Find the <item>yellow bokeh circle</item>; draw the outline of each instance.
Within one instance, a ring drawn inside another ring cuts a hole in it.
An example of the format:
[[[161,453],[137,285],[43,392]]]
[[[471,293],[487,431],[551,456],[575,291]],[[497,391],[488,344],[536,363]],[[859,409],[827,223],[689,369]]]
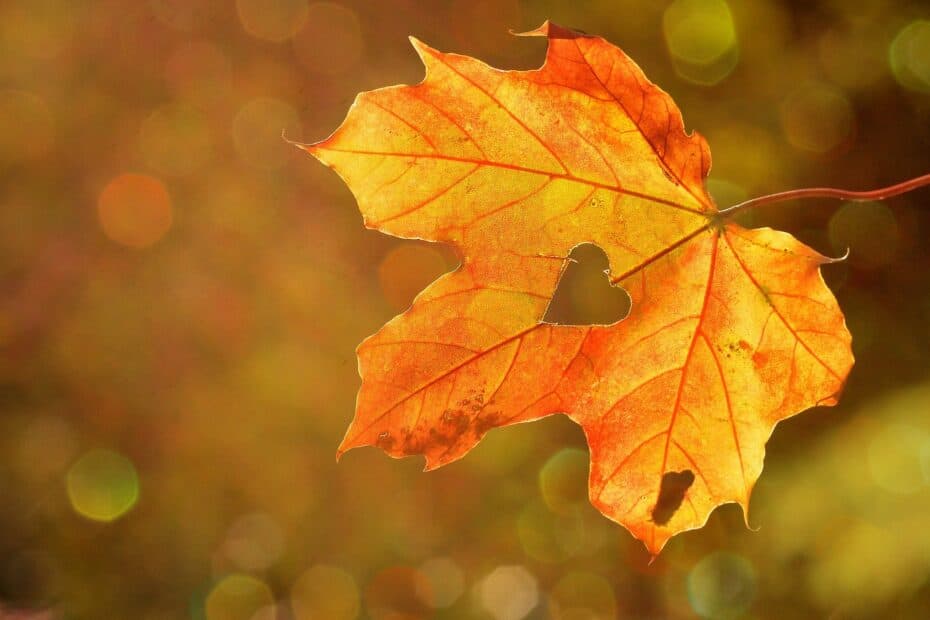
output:
[[[904,87],[913,90],[925,92],[930,92],[930,20],[915,20],[900,30],[893,40],[889,48],[889,63],[896,80]]]
[[[852,136],[855,126],[855,115],[851,103],[842,91],[830,85],[819,83],[808,83],[791,92],[781,106],[781,124],[786,138],[791,145],[798,149],[815,153],[826,153],[846,142]]]
[[[132,462],[119,453],[103,449],[96,449],[86,453],[75,462],[66,474],[66,489],[72,507],[79,514],[94,521],[111,522],[128,512],[135,504],[139,497],[140,488],[138,476]]]
[[[360,594],[355,581],[352,576],[338,567],[323,565],[316,565],[303,573],[292,587],[291,604],[295,620],[315,620],[320,617],[329,620],[352,620],[358,616],[360,609]]]
[[[666,8],[663,17],[663,30],[667,46],[679,76],[688,81],[703,85],[713,85],[727,77],[736,66],[739,54],[736,26],[728,4],[725,0],[676,0]]]
[[[143,174],[127,173],[118,176],[110,181],[103,190],[98,199],[97,210],[100,226],[107,237],[119,244],[136,248],[144,248],[152,245],[164,236],[171,227],[173,219],[171,199],[163,183],[157,178]]]
[[[206,598],[204,611],[207,620],[250,620],[275,602],[274,597],[270,587],[262,581],[249,575],[241,574],[233,574],[225,577],[217,583]]]
[[[723,0],[676,0],[666,10],[663,16],[663,28],[667,44],[673,56],[691,63],[708,65],[721,58],[736,45],[736,30],[728,4]]]
[[[307,0],[236,0],[236,6],[239,18],[244,30],[254,37],[274,42],[281,42],[293,36],[306,22],[308,14],[308,7]]]
[[[549,509],[558,512],[563,512],[582,505],[587,501],[587,481],[589,470],[589,459],[588,452],[574,448],[568,448],[560,451],[551,457],[540,470],[539,477],[539,488],[544,501]]]

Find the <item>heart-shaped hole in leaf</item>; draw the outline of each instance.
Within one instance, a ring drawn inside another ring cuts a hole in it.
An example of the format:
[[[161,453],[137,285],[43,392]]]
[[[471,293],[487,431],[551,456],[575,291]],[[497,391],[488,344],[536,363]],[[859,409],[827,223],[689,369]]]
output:
[[[548,323],[564,325],[610,325],[626,317],[630,311],[631,301],[627,292],[620,287],[611,285],[609,281],[608,272],[609,262],[606,254],[598,245],[585,243],[575,247],[569,255],[570,262],[563,273],[543,320]]]

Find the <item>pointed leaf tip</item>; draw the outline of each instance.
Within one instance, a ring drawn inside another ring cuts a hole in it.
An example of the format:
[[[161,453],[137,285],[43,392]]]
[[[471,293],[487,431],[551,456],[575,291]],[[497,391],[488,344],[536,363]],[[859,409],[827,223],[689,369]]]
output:
[[[511,35],[525,37],[546,37],[550,39],[570,39],[581,38],[590,36],[582,31],[565,27],[555,24],[547,19],[542,25],[532,30],[521,32],[510,30]]]
[[[432,56],[438,52],[436,50],[415,36],[411,35],[408,39],[414,49],[424,65],[428,67],[432,59]]]

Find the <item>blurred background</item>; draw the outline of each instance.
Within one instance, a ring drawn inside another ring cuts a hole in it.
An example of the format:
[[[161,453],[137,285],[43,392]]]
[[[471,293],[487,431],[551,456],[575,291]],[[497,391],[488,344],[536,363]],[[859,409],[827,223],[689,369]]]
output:
[[[280,139],[319,140],[338,126],[357,91],[421,80],[422,68],[406,38],[410,33],[442,50],[471,54],[502,68],[537,68],[546,42],[510,37],[507,29],[529,30],[547,19],[604,36],[626,50],[681,106],[687,126],[706,134],[715,158],[709,186],[722,207],[764,193],[817,184],[869,190],[930,171],[930,7],[925,0],[607,0],[569,3],[539,0],[4,0],[0,13],[0,619],[252,620],[484,618],[489,619],[930,617],[930,191],[923,190],[882,203],[802,202],[769,206],[745,216],[746,224],[785,228],[827,255],[852,250],[849,261],[825,269],[849,321],[858,361],[839,407],[810,411],[777,427],[753,501],[748,531],[734,505],[717,510],[705,529],[676,537],[652,565],[641,545],[590,507],[586,499],[587,456],[581,431],[562,416],[493,432],[466,459],[424,475],[420,459],[392,460],[376,449],[353,450],[336,465],[334,452],[352,415],[358,383],[353,347],[408,305],[415,293],[457,263],[448,248],[394,239],[364,229],[350,193],[332,172]],[[602,280],[572,282],[567,297],[580,313],[609,303]]]

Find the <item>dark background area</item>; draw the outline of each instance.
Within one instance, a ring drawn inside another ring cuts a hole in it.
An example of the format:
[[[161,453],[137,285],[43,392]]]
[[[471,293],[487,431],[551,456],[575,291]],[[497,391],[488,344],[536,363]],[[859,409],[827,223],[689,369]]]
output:
[[[625,50],[678,103],[687,124],[707,136],[715,161],[708,186],[722,207],[756,195],[811,185],[871,189],[930,172],[930,4],[903,0],[780,2],[775,0],[545,1],[69,0],[7,0],[0,13],[0,618],[263,620],[303,619],[521,618],[854,617],[924,618],[930,614],[930,189],[874,204],[809,201],[768,206],[744,216],[745,224],[784,228],[827,255],[851,254],[848,262],[824,268],[852,331],[857,362],[839,406],[811,410],[777,427],[753,498],[749,531],[734,505],[716,510],[705,529],[676,537],[652,565],[642,546],[586,503],[587,456],[581,431],[562,416],[492,432],[473,454],[427,475],[419,459],[393,460],[374,449],[352,451],[336,464],[334,452],[352,415],[358,383],[353,347],[406,306],[429,281],[456,265],[451,250],[365,231],[351,195],[335,175],[279,138],[316,141],[337,127],[358,91],[421,80],[423,69],[405,37],[414,35],[440,50],[470,54],[501,68],[534,68],[542,62],[545,41],[511,37],[507,29],[530,30],[546,19],[605,37]],[[574,281],[564,302],[581,314],[614,302],[594,276]]]

